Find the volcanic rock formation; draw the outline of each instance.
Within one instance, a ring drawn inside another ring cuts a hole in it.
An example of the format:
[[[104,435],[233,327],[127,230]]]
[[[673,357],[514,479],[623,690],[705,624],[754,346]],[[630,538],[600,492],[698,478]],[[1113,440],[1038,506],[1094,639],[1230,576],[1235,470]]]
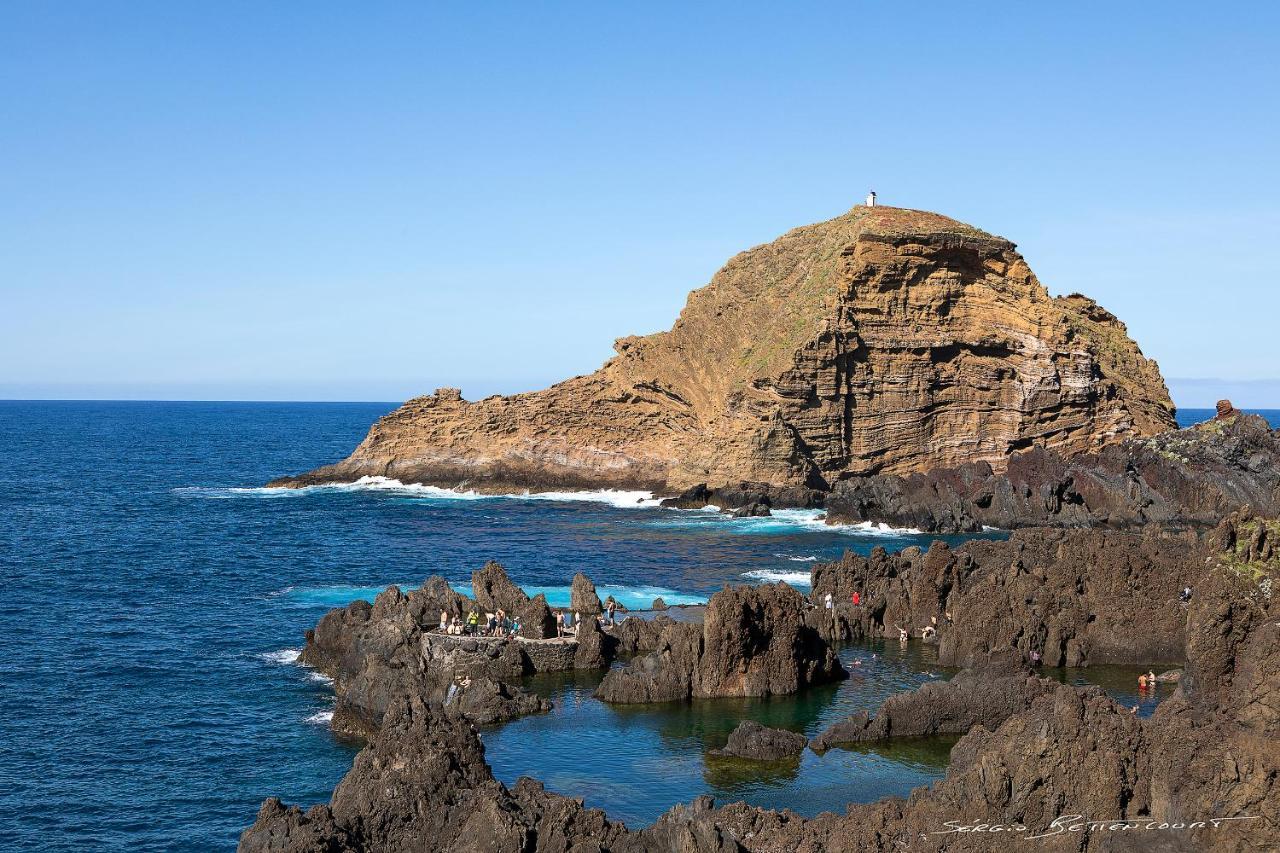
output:
[[[727,587],[710,598],[702,625],[668,622],[659,637],[656,650],[608,673],[595,693],[597,697],[613,703],[643,703],[681,700],[693,697],[778,695],[794,693],[802,688],[848,677],[834,652],[815,630],[804,623],[805,600],[791,587],[780,582],[776,585]]]
[[[927,683],[914,692],[897,694],[886,700],[873,717],[864,711],[831,725],[811,741],[812,748],[817,752],[841,744],[883,740],[896,737],[915,737],[942,734],[963,734],[980,725],[992,731],[1016,713],[1028,709],[1035,700],[1054,691],[1058,683],[1040,677],[1022,667],[1016,658],[1006,656],[961,672],[949,681]]]
[[[1182,551],[1185,560],[1205,564],[1206,572],[1185,612],[1186,673],[1175,692],[1145,721],[1106,697],[1100,689],[1036,682],[1027,706],[999,722],[987,713],[953,748],[946,778],[916,790],[906,800],[891,798],[812,818],[735,803],[716,810],[707,797],[673,809],[648,828],[630,829],[576,800],[554,794],[526,777],[509,789],[494,779],[484,760],[484,746],[465,719],[415,698],[397,700],[388,711],[384,728],[360,755],[330,801],[304,812],[269,798],[240,840],[240,853],[301,853],[305,851],[479,851],[558,853],[692,853],[698,851],[849,853],[856,851],[1000,851],[1015,845],[1047,851],[1219,851],[1233,853],[1274,849],[1280,830],[1280,640],[1280,597],[1272,593],[1280,573],[1280,522],[1242,515],[1228,520],[1209,539],[1205,551]]]
[[[733,757],[762,761],[774,761],[798,756],[804,749],[807,743],[804,735],[786,730],[766,727],[754,721],[744,720],[731,733],[724,748],[710,751],[712,755]]]
[[[926,627],[935,629],[940,664],[964,667],[981,663],[991,655],[1014,651],[1025,661],[1036,651],[1047,666],[1134,663],[1177,663],[1184,657],[1182,640],[1186,614],[1178,595],[1185,586],[1197,587],[1206,572],[1204,547],[1192,531],[1169,531],[1153,525],[1139,532],[1037,528],[1018,530],[1006,541],[971,541],[954,550],[937,541],[926,552],[914,546],[892,555],[877,547],[868,558],[848,552],[839,562],[816,565],[812,572],[812,601],[819,602],[831,593],[836,607],[810,611],[816,629],[830,640],[897,636],[902,629],[919,638]],[[850,603],[854,591],[861,597],[858,607]]]
[[[412,400],[379,421],[347,460],[276,484],[292,485],[383,476],[414,482],[492,490],[621,487],[677,492],[698,484],[758,483],[824,489],[849,476],[907,473],[980,461],[1002,471],[1010,454],[1036,446],[1072,455],[1174,427],[1173,408],[1156,365],[1142,356],[1119,320],[1082,295],[1051,298],[1010,242],[937,214],[904,209],[859,207],[834,219],[795,230],[735,257],[703,288],[693,292],[671,331],[616,341],[617,355],[596,372],[535,392],[466,402],[456,388]]]
[[[1007,529],[1038,525],[1138,527],[1151,522],[1213,526],[1226,515],[1246,507],[1268,515],[1280,514],[1280,432],[1271,430],[1265,418],[1236,411],[1227,400],[1219,402],[1217,418],[1188,428],[1127,441],[1069,459],[1058,451],[1036,448],[1011,456],[1003,473],[985,462],[904,475],[879,475],[840,482],[826,500],[829,520],[845,522],[871,521],[935,532],[968,532],[987,526]]]

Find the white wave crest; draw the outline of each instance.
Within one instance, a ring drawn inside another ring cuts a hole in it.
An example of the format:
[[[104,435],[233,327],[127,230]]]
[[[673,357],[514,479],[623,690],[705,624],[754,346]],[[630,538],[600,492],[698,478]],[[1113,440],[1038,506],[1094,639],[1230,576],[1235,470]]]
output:
[[[326,710],[315,713],[305,718],[305,723],[320,725],[328,725],[332,720],[335,713],[331,710]]]
[[[297,662],[301,652],[301,649],[283,649],[275,651],[262,653],[257,657],[270,663],[284,665],[293,664]]]
[[[652,492],[645,491],[603,490],[589,491],[545,492],[529,492],[519,495],[506,495],[502,496],[517,499],[576,502],[593,502],[609,504],[618,508],[654,508],[660,506],[661,499],[655,498]]]
[[[811,581],[809,572],[782,570],[758,569],[743,573],[743,577],[768,583],[783,582],[793,585],[811,586]]]
[[[327,483],[296,487],[182,487],[171,490],[176,494],[215,499],[226,499],[245,496],[269,498],[287,498],[327,492],[353,492],[364,491],[387,492],[420,499],[456,501],[465,500],[543,500],[548,501],[605,503],[619,508],[658,507],[662,501],[651,492],[604,489],[598,490],[531,492],[487,494],[472,490],[452,489],[422,484],[404,483],[400,480],[383,476],[364,476],[347,483]]]
[[[779,553],[773,556],[795,562],[816,562],[819,557],[812,555],[805,556],[801,555],[791,555]]]

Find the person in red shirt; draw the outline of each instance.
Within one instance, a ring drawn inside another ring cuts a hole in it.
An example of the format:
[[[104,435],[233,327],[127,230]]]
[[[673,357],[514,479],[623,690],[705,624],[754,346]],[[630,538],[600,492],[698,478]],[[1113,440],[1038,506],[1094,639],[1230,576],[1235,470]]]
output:
[[[860,594],[856,591],[854,591],[851,596],[851,601],[854,606],[858,606],[860,603]]]

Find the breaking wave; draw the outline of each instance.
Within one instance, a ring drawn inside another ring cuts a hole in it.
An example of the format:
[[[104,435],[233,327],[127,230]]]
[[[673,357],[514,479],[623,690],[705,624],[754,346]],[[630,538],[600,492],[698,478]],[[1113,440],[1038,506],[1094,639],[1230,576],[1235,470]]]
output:
[[[781,570],[759,569],[746,572],[741,576],[750,579],[769,583],[784,582],[796,586],[811,586],[811,575],[807,572],[792,570]]]
[[[651,492],[603,489],[599,490],[486,494],[471,490],[450,489],[427,485],[408,483],[381,476],[365,476],[349,483],[325,483],[294,488],[286,487],[180,487],[172,490],[175,494],[212,499],[228,499],[240,497],[279,498],[297,497],[320,493],[373,491],[391,493],[406,497],[436,501],[496,500],[539,500],[543,501],[604,503],[620,508],[652,508],[660,505],[660,501]]]
[[[695,510],[654,520],[650,524],[671,528],[703,529],[710,524],[723,524],[727,530],[735,533],[755,535],[792,534],[805,531],[864,536],[896,537],[921,535],[921,531],[911,528],[894,528],[882,523],[865,522],[841,524],[828,524],[825,511],[817,509],[776,509],[769,516],[740,518],[734,518],[708,507],[701,510]]]
[[[296,663],[301,653],[301,649],[283,649],[275,651],[263,653],[257,656],[261,659],[270,663],[285,665]]]

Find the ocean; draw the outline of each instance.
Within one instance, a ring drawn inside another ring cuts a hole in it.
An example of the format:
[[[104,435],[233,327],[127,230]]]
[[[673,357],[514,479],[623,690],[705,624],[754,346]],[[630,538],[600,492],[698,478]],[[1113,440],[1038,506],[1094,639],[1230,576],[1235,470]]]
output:
[[[766,519],[729,520],[713,513],[663,510],[633,493],[492,498],[379,483],[289,491],[261,489],[266,480],[343,458],[390,404],[59,402],[0,401],[0,565],[6,597],[0,616],[6,651],[0,659],[0,850],[231,850],[267,795],[306,805],[325,801],[350,764],[357,746],[334,738],[325,724],[334,699],[328,681],[294,662],[303,634],[328,608],[439,573],[462,587],[487,559],[499,560],[524,588],[567,603],[569,578],[580,570],[628,604],[699,602],[726,583],[787,580],[804,587],[812,563],[880,545],[893,550],[937,538],[862,527],[829,528],[815,512],[788,511]],[[950,742],[941,740],[888,749],[809,754],[792,771],[746,772],[703,759],[743,715],[811,732],[858,707],[875,708],[886,694],[947,675],[914,643],[905,653],[895,644],[844,649],[846,661],[861,660],[850,682],[792,699],[616,711],[590,700],[591,678],[543,677],[534,686],[556,700],[556,711],[483,733],[494,772],[508,784],[525,772],[630,822],[642,822],[700,793],[811,812],[907,791],[942,775]],[[1097,670],[1089,675],[1129,700],[1130,672]],[[1179,419],[1191,423],[1213,413],[1189,409]]]

